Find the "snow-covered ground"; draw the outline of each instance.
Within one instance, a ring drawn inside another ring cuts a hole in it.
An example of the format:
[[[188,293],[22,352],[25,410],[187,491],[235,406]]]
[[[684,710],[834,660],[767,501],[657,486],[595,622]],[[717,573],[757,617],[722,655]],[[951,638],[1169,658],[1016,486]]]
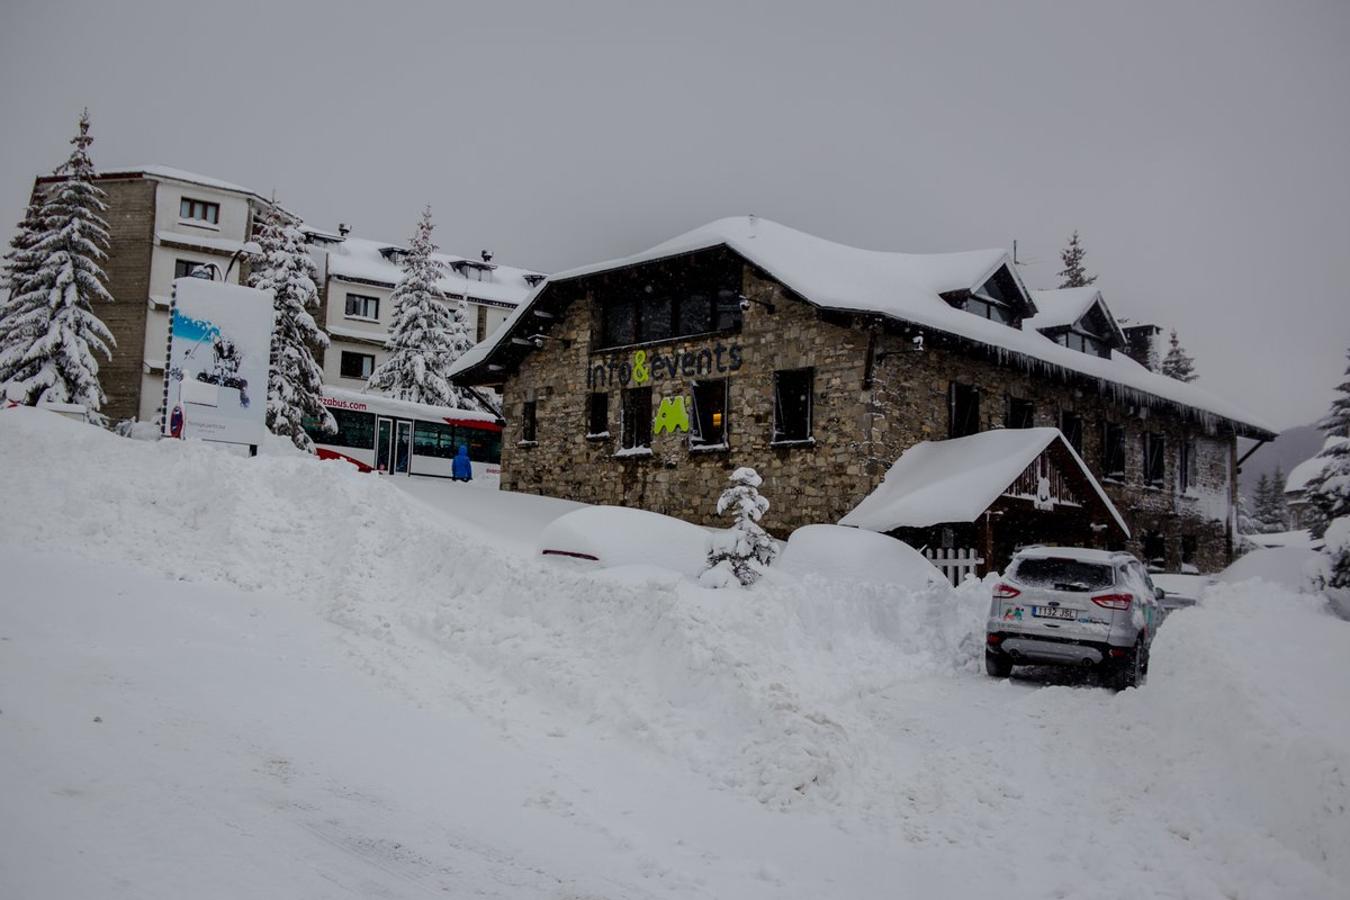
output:
[[[1350,624],[1329,616],[1323,599],[1261,581],[1218,584],[1159,631],[1148,683],[1128,692],[987,679],[977,668],[986,587],[909,592],[809,575],[769,576],[753,589],[712,591],[646,565],[599,573],[532,555],[539,532],[575,505],[448,484],[361,476],[345,465],[285,456],[244,459],[186,443],[129,441],[34,410],[0,411],[5,515],[0,518],[0,671],[0,896],[31,897],[892,897],[1342,897],[1350,877],[1350,678]]]

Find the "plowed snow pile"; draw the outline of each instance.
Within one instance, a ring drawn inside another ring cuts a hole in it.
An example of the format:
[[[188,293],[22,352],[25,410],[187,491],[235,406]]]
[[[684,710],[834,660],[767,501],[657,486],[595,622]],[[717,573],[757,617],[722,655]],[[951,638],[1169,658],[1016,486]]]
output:
[[[0,821],[0,894],[8,896],[231,897],[243,896],[776,897],[1341,898],[1350,879],[1350,625],[1327,614],[1324,599],[1257,581],[1221,585],[1162,626],[1144,687],[1126,692],[987,678],[978,668],[987,586],[908,592],[839,577],[773,573],[752,590],[706,591],[671,573],[639,565],[600,574],[521,553],[520,542],[491,541],[380,478],[294,456],[241,459],[201,445],[128,441],[42,412],[0,410],[0,459],[5,460],[0,554],[0,782],[9,814]]]

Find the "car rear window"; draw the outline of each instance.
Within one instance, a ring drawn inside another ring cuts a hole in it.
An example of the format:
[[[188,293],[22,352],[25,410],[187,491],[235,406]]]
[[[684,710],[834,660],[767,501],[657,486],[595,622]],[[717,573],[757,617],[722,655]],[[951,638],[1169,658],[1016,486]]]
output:
[[[1060,558],[1029,558],[1018,561],[1012,577],[1026,586],[1071,591],[1092,591],[1107,587],[1114,583],[1110,566]]]

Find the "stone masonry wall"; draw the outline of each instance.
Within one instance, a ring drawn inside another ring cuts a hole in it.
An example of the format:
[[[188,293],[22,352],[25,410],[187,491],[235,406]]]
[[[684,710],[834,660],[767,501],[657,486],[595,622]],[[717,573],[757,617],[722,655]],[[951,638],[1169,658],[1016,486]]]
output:
[[[109,328],[116,341],[111,360],[100,359],[100,381],[109,399],[102,412],[114,421],[136,417],[139,412],[143,377],[144,348],[150,288],[150,265],[153,242],[156,183],[150,180],[136,179],[124,181],[99,181],[99,187],[107,193],[105,217],[108,223],[110,236],[109,256],[101,263],[108,278],[106,285],[115,302],[95,305],[94,312]]]
[[[741,283],[744,294],[774,302],[775,313],[757,304],[745,312],[740,332],[667,342],[643,348],[664,355],[740,345],[742,366],[729,376],[728,451],[690,451],[685,433],[653,435],[651,457],[618,458],[620,389],[610,385],[609,439],[587,438],[588,367],[615,359],[630,360],[634,348],[591,353],[596,314],[589,299],[578,299],[549,333],[558,339],[529,354],[504,390],[503,488],[589,502],[644,508],[702,524],[719,524],[713,506],[732,469],[752,465],[765,479],[762,492],[772,504],[763,524],[779,537],[804,524],[836,521],[879,484],[889,464],[915,442],[948,437],[948,383],[956,381],[980,387],[982,430],[1003,425],[1005,394],[1035,402],[1035,424],[1057,426],[1061,408],[1078,412],[1084,420],[1084,456],[1133,532],[1128,549],[1141,554],[1143,533],[1157,529],[1164,537],[1169,571],[1180,565],[1182,535],[1195,537],[1194,564],[1206,571],[1224,566],[1229,554],[1226,526],[1235,440],[1230,436],[1201,436],[1197,441],[1200,485],[1194,496],[1177,495],[1177,446],[1198,428],[1175,415],[1131,409],[1088,388],[1075,387],[944,346],[932,336],[919,352],[904,335],[877,333],[877,350],[895,351],[876,362],[871,384],[866,384],[869,332],[825,316],[747,266]],[[813,430],[814,446],[772,447],[774,370],[807,367],[815,367]],[[1116,483],[1100,478],[1101,424],[1105,419],[1125,424],[1126,475]],[[1167,435],[1167,488],[1143,485],[1142,434],[1148,429]],[[686,377],[652,380],[654,414],[662,397],[687,392]],[[522,445],[520,425],[524,402],[536,401],[536,444]]]

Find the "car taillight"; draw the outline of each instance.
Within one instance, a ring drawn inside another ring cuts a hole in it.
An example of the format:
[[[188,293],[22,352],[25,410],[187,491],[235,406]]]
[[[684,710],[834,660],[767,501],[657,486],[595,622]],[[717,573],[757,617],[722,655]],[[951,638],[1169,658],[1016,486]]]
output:
[[[987,636],[987,644],[991,646],[998,646],[1001,642],[1003,638],[1003,635],[995,633],[989,633]]]
[[[1134,599],[1132,595],[1127,593],[1121,593],[1117,594],[1108,594],[1096,596],[1091,598],[1094,603],[1105,608],[1117,610],[1125,610],[1129,609]]]
[[[993,589],[993,599],[1006,600],[1015,598],[1020,596],[1020,590],[1006,583],[999,582]]]

